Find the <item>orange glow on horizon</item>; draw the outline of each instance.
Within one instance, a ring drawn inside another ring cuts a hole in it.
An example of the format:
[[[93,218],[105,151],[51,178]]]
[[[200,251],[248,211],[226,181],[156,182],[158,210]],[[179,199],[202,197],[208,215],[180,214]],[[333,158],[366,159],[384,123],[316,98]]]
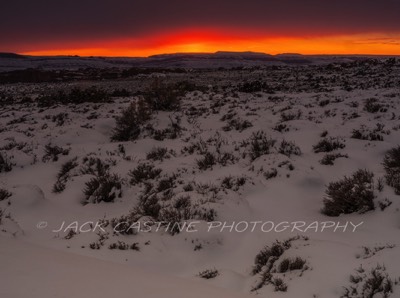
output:
[[[315,54],[360,54],[383,55],[400,55],[400,34],[396,35],[379,34],[349,35],[319,37],[317,36],[300,37],[270,36],[266,37],[261,34],[229,34],[208,30],[193,30],[176,34],[153,36],[133,39],[115,39],[92,42],[88,44],[56,45],[45,45],[38,49],[23,52],[20,54],[39,56],[71,55],[88,56],[125,57],[146,57],[158,54],[183,53],[211,53],[219,51],[228,51],[237,52],[248,51],[272,54],[286,53]]]

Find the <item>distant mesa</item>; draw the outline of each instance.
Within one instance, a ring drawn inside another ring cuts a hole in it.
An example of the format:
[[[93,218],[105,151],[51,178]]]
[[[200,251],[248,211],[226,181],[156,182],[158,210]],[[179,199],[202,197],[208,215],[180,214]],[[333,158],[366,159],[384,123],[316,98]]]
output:
[[[14,53],[1,53],[0,51],[0,58],[17,59],[25,59],[26,57],[26,56]]]
[[[303,56],[302,54],[298,53],[280,53],[282,54],[277,54],[276,57],[299,57]]]
[[[176,57],[183,57],[181,56],[194,57],[203,56],[210,57],[214,56],[223,57],[234,57],[232,58],[241,57],[249,57],[253,56],[266,57],[271,57],[272,55],[264,53],[247,51],[241,52],[222,51],[218,51],[214,53],[205,52],[201,52],[197,53],[193,52],[183,53],[185,52],[179,53],[159,54],[150,56],[147,58],[155,58]]]
[[[238,52],[222,51],[218,51],[214,54],[217,55],[224,55],[241,56],[271,56],[270,54],[259,52],[246,51],[242,52]]]

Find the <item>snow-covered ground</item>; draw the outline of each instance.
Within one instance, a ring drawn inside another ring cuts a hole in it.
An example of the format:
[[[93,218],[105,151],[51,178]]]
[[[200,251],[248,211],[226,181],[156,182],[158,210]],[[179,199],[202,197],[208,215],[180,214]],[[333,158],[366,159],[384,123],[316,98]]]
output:
[[[3,160],[12,169],[0,168],[0,188],[9,192],[0,203],[0,269],[0,297],[108,297],[112,295],[131,297],[344,297],[345,288],[356,287],[359,293],[349,297],[385,297],[360,294],[375,268],[393,282],[391,297],[399,297],[400,260],[399,215],[400,201],[393,189],[384,183],[383,190],[378,187],[385,175],[382,163],[385,153],[400,144],[400,66],[372,63],[293,68],[286,67],[264,70],[220,72],[199,77],[166,75],[164,80],[194,79],[202,87],[186,93],[177,109],[170,111],[154,111],[144,124],[136,141],[111,142],[117,116],[141,96],[112,97],[112,102],[44,106],[28,100],[13,103],[4,101],[0,109],[0,147]],[[374,173],[375,210],[332,217],[321,213],[327,184],[350,176],[358,169],[366,169]],[[95,85],[110,90],[115,86],[130,86],[132,90],[155,79],[148,77],[137,80],[48,84],[13,84],[0,86],[4,98],[34,98],[45,91]],[[102,168],[109,176],[116,174],[121,185],[107,192],[114,193],[113,202],[93,203],[94,196],[84,196],[90,179],[102,176]],[[273,247],[277,240],[284,250],[258,272],[254,271],[256,255],[267,246]],[[160,171],[145,181],[133,181],[131,171],[147,164]],[[331,152],[316,153],[314,147],[320,140],[338,140],[341,146]],[[136,233],[119,233],[114,224],[119,221],[139,224],[143,230]],[[158,223],[162,218],[186,224],[180,233],[172,233],[166,224]],[[258,140],[272,141],[270,150],[254,156],[254,143]],[[282,270],[282,261],[298,258],[306,262],[298,268]],[[325,154],[339,154],[331,166],[320,163]],[[261,91],[248,91],[255,85],[244,85],[245,82],[265,81]],[[354,138],[354,129],[365,134],[369,140]],[[61,167],[70,161],[73,166],[61,176]],[[151,233],[144,224],[155,221]],[[145,199],[156,203],[144,206]],[[370,98],[372,109],[365,106]],[[361,278],[354,283],[356,272]],[[279,287],[280,280],[288,287]],[[61,154],[46,154],[60,150]]]

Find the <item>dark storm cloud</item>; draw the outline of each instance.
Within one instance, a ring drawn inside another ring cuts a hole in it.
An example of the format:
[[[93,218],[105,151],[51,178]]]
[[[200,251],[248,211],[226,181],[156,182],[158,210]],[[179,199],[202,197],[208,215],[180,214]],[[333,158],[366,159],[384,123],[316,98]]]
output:
[[[0,47],[8,46],[16,48],[20,45],[77,41],[87,41],[99,39],[126,37],[138,37],[155,33],[195,27],[207,27],[238,28],[257,31],[267,34],[292,35],[320,35],[350,33],[385,32],[400,32],[399,14],[400,10],[400,1],[394,0],[256,0],[239,1],[213,0],[192,1],[188,0],[14,0],[0,3]]]

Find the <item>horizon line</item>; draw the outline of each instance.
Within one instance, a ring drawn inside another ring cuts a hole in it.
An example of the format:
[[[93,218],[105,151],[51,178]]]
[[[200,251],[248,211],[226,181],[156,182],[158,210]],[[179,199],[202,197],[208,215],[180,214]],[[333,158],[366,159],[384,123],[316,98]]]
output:
[[[345,56],[352,57],[350,56],[369,57],[400,57],[400,53],[398,54],[364,54],[366,53],[358,54],[336,53],[328,54],[324,53],[316,54],[306,54],[295,52],[284,52],[275,54],[271,54],[267,52],[249,51],[235,51],[220,50],[213,52],[180,52],[162,53],[162,52],[146,56],[130,56],[96,55],[86,55],[70,54],[48,55],[37,55],[29,54],[14,52],[0,52],[0,54],[6,54],[17,55],[27,57],[64,57],[91,58],[132,58],[130,59],[139,58],[151,58],[156,56],[171,55],[209,55],[221,53],[243,54],[247,53],[252,54],[258,54],[272,56],[274,57],[282,55],[304,56],[308,57],[313,56]]]

